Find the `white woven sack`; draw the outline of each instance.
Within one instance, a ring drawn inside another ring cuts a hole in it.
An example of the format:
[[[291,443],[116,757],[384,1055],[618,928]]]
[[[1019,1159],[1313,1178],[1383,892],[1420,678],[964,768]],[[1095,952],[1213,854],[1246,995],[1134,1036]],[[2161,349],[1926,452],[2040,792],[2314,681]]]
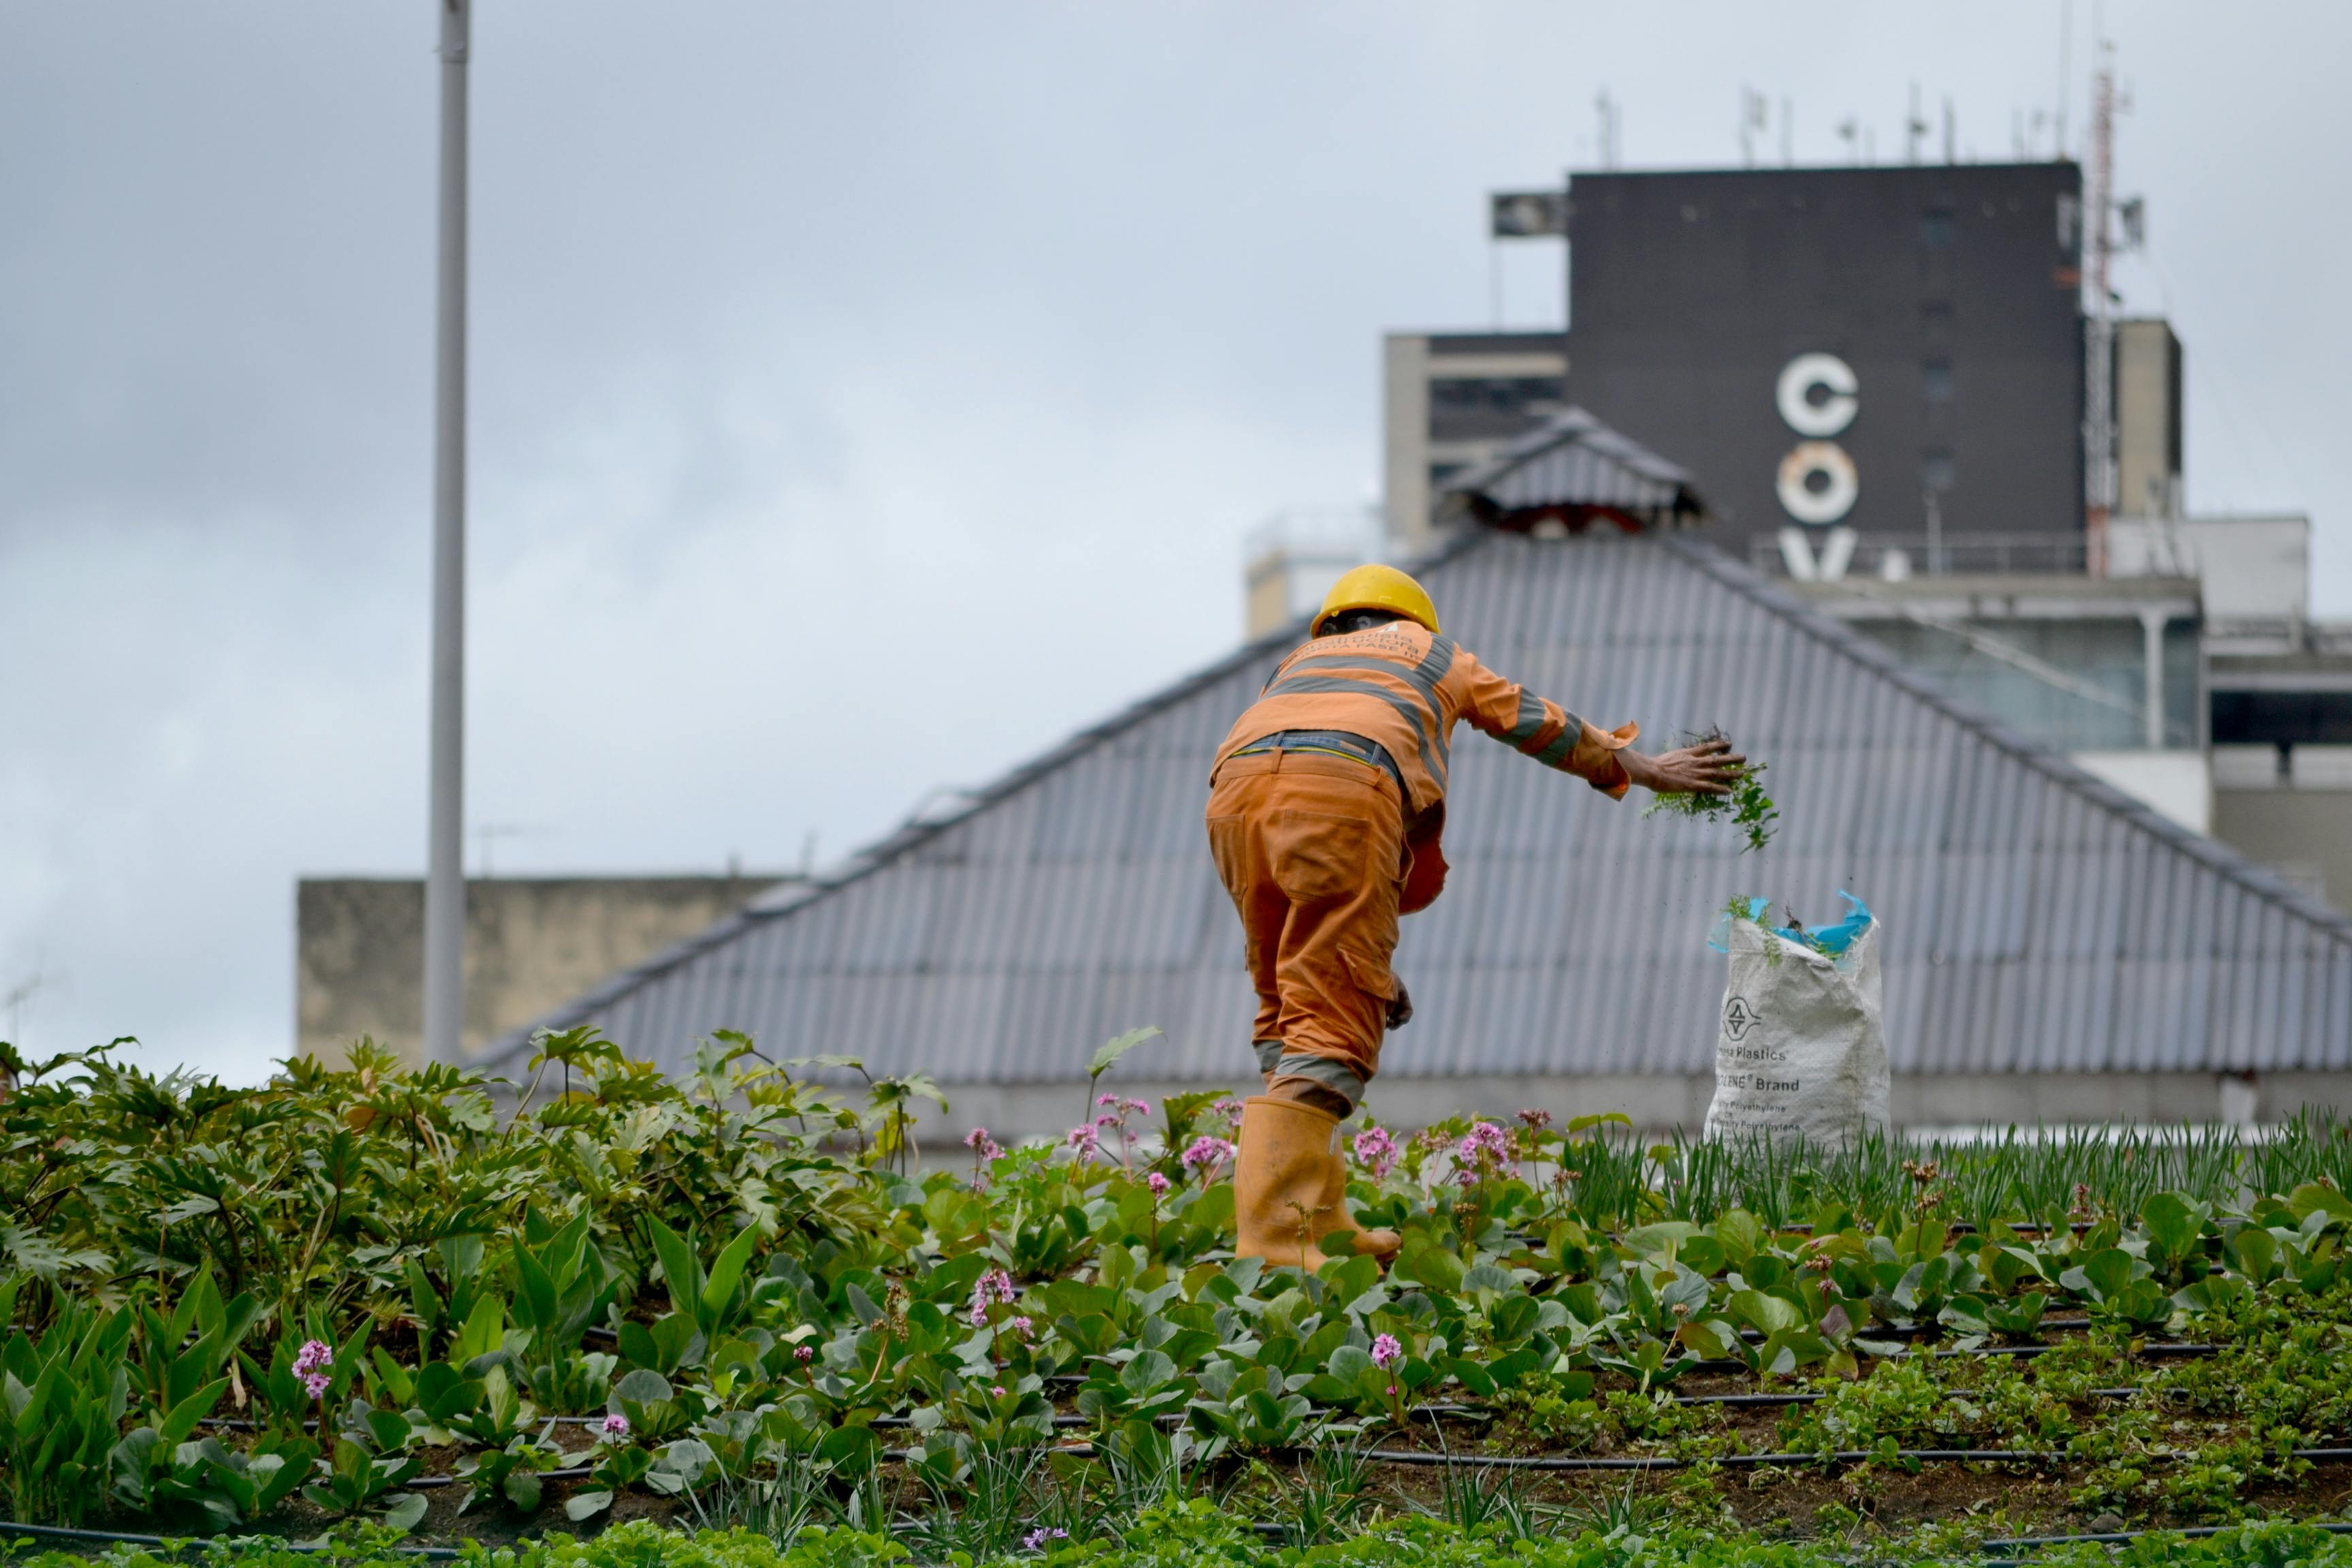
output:
[[[1718,944],[1728,951],[1729,973],[1720,1016],[1716,1090],[1704,1124],[1706,1137],[1763,1135],[1777,1142],[1801,1138],[1816,1146],[1843,1146],[1888,1123],[1889,1070],[1885,1037],[1876,921],[1868,922],[1834,959],[1748,919],[1732,918],[1718,929]]]

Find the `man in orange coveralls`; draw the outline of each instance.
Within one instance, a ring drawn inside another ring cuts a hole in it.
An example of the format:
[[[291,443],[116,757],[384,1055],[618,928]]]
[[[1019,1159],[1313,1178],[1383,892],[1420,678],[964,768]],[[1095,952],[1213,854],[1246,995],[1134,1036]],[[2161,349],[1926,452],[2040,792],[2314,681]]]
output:
[[[1349,1213],[1337,1131],[1376,1072],[1383,1033],[1411,1017],[1409,996],[1390,970],[1400,918],[1434,900],[1446,872],[1439,844],[1451,732],[1458,718],[1539,762],[1581,777],[1614,799],[1636,783],[1658,793],[1727,793],[1743,759],[1717,741],[1651,757],[1631,749],[1637,725],[1604,731],[1496,674],[1442,634],[1433,605],[1418,582],[1393,568],[1366,564],[1340,577],[1314,617],[1311,639],[1290,654],[1218,747],[1206,826],[1219,873],[1240,915],[1258,1005],[1254,1038],[1266,1093],[1245,1101],[1235,1166],[1236,1254],[1318,1268],[1328,1249],[1392,1256],[1400,1243],[1394,1231],[1364,1231]]]

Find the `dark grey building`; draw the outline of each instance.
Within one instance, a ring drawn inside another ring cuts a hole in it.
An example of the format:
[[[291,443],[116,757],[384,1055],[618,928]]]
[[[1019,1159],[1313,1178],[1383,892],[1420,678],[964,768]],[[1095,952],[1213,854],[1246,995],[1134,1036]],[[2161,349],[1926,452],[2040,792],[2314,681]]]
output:
[[[1717,510],[1719,535],[1770,533],[1790,524],[1919,534],[1932,492],[1945,532],[2083,533],[2083,344],[2079,265],[2081,174],[2065,163],[1576,174],[1570,184],[1568,395],[1573,402],[1688,466]]]

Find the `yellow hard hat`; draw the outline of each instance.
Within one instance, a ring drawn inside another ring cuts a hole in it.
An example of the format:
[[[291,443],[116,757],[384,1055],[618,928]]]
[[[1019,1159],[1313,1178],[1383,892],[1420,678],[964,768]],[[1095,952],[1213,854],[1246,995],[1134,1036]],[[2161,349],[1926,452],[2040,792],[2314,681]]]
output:
[[[1327,620],[1349,610],[1372,609],[1390,611],[1418,624],[1435,636],[1441,630],[1433,600],[1418,582],[1405,573],[1385,565],[1366,564],[1349,570],[1333,584],[1315,616],[1310,631],[1318,637]]]

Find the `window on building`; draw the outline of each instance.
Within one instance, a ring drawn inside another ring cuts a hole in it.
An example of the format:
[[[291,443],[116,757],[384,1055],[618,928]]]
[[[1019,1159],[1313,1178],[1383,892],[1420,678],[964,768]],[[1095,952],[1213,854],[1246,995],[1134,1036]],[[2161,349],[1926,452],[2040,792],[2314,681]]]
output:
[[[1952,397],[1952,368],[1950,360],[1939,357],[1925,360],[1922,364],[1922,388],[1925,398],[1931,403],[1945,403]]]
[[[1939,493],[1948,492],[1954,487],[1955,468],[1953,456],[1948,450],[1934,449],[1923,454],[1920,470],[1920,481],[1924,489]]]
[[[1433,413],[1516,413],[1534,403],[1559,400],[1563,394],[1560,378],[1546,376],[1522,377],[1460,377],[1438,376],[1430,383],[1430,397]]]

